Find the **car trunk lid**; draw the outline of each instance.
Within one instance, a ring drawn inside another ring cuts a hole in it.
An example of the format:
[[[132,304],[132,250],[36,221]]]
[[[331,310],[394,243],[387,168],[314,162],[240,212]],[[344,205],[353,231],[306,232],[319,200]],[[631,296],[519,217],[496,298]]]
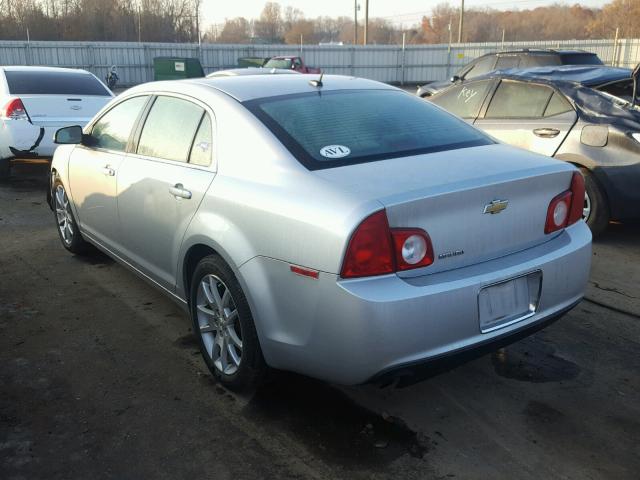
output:
[[[62,127],[70,125],[79,125],[83,126],[105,105],[110,101],[112,97],[106,96],[57,95],[30,95],[19,95],[32,122],[35,126],[50,127]]]
[[[412,276],[448,270],[478,263],[519,251],[547,241],[555,235],[544,233],[547,210],[550,202],[555,196],[569,188],[573,169],[568,164],[503,145],[492,145],[361,164],[317,171],[316,175],[368,200],[376,199],[386,210],[391,228],[422,228],[430,235],[434,250],[435,262],[431,266],[405,272],[402,276]]]

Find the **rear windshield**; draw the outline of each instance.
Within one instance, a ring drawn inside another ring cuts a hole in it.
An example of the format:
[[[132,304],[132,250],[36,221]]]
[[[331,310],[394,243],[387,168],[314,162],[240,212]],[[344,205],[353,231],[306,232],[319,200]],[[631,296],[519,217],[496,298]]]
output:
[[[602,61],[599,58],[596,54],[582,53],[564,53],[560,54],[561,60],[563,65],[603,65]]]
[[[93,76],[86,73],[76,72],[27,71],[5,71],[10,94],[34,94],[69,95],[110,96],[108,90]]]
[[[290,69],[292,65],[292,60],[290,59],[270,59],[263,67],[267,68]]]
[[[330,92],[313,92],[252,100],[244,103],[278,138],[301,163],[311,170],[461,148],[491,144],[489,137],[452,115],[408,93],[394,90],[343,90]]]

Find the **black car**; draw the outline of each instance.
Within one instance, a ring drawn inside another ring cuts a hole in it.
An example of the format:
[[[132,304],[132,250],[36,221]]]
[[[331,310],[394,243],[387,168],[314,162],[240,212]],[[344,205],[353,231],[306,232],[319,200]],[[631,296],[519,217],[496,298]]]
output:
[[[586,191],[584,217],[595,235],[599,233],[607,226],[610,219],[627,220],[640,218],[640,111],[637,90],[635,106],[630,102],[632,93],[627,99],[607,93],[607,88],[625,93],[629,82],[633,86],[631,71],[622,71],[608,67],[556,67],[494,72],[451,87],[430,98],[432,102],[461,117],[501,141],[569,162],[580,168],[585,177]],[[601,90],[592,89],[589,85],[598,85]],[[620,74],[625,74],[626,78],[619,79]]]
[[[418,88],[417,95],[423,98],[430,96],[448,87],[453,83],[466,81],[488,73],[495,70],[502,70],[514,68],[528,68],[542,66],[575,65],[604,65],[597,54],[581,50],[528,49],[517,50],[489,53],[479,57],[466,65],[448,80],[429,83]]]

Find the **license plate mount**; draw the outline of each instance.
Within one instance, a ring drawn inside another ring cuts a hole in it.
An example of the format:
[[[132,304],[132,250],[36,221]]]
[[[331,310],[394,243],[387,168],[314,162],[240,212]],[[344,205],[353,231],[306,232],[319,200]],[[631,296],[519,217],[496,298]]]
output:
[[[485,286],[478,293],[478,306],[480,330],[483,333],[488,333],[526,319],[534,315],[538,308],[542,284],[542,271],[538,270]]]

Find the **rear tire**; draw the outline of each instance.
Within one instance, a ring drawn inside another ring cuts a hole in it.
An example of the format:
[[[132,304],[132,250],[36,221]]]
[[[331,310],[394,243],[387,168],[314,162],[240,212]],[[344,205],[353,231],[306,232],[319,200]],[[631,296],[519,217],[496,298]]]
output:
[[[53,211],[59,237],[64,248],[75,254],[86,254],[91,246],[83,239],[76,222],[64,186],[60,180],[56,180],[53,187],[52,197]]]
[[[0,159],[0,181],[4,181],[9,179],[11,168],[10,160],[8,159]]]
[[[265,376],[267,368],[264,361],[250,307],[243,291],[233,272],[219,255],[211,255],[202,259],[196,267],[191,281],[190,302],[190,311],[193,324],[194,333],[198,338],[201,353],[210,372],[225,386],[234,391],[252,391]]]
[[[591,230],[594,237],[600,235],[607,227],[610,219],[610,215],[608,202],[604,193],[600,187],[592,173],[587,168],[580,168],[581,172],[585,180],[585,204],[583,212],[583,218]]]

